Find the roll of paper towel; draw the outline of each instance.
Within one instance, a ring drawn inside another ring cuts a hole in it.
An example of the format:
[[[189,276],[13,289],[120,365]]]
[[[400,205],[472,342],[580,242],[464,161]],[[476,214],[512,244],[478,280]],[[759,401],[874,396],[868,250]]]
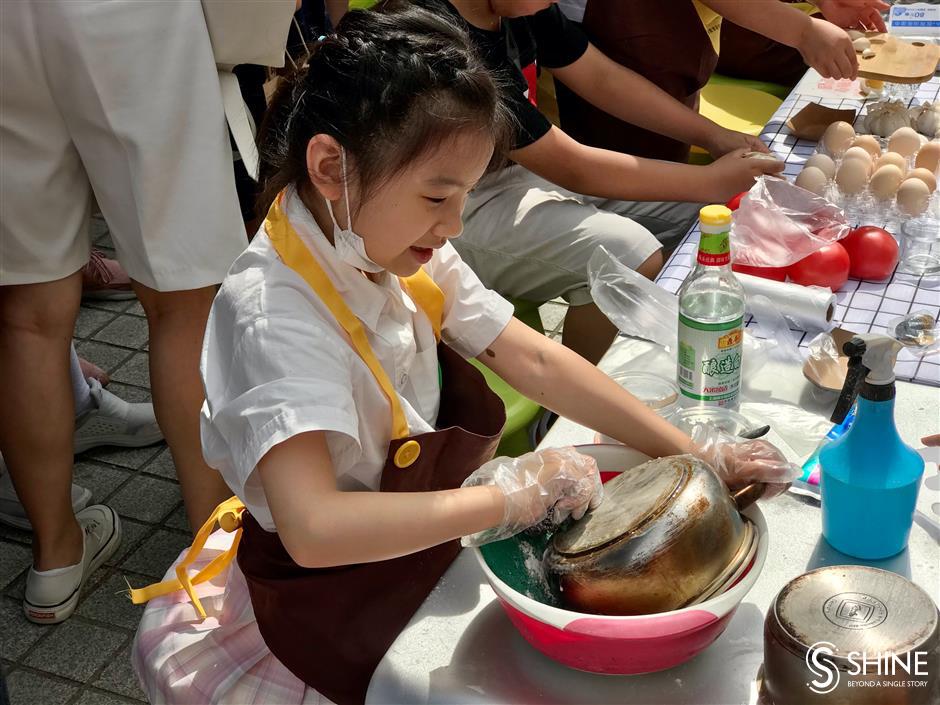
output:
[[[829,289],[818,287],[807,287],[791,283],[783,282],[737,273],[735,275],[744,289],[747,297],[765,296],[776,305],[780,312],[794,327],[804,330],[826,330],[830,327],[835,311],[836,297]]]

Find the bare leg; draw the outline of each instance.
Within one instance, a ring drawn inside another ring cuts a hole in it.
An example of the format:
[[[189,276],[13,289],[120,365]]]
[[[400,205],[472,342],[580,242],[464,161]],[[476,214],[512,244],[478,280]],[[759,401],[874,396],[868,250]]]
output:
[[[171,451],[181,486],[188,519],[192,530],[198,529],[218,504],[232,494],[219,473],[205,464],[202,453],[199,428],[199,414],[204,398],[199,369],[200,354],[208,314],[215,292],[215,287],[173,292],[158,292],[134,281],[134,288],[148,318],[150,347],[150,372],[155,414]]]
[[[41,571],[73,565],[81,561],[84,538],[72,511],[71,491],[75,410],[70,375],[70,346],[81,295],[81,274],[77,274],[49,283],[0,287],[0,381],[5,391],[5,406],[17,413],[0,414],[0,447],[18,495],[33,527],[34,569]]]
[[[613,341],[617,332],[616,328],[594,303],[577,306],[570,306],[565,317],[562,338],[563,344],[579,354],[593,364],[597,363],[606,352]],[[636,271],[649,279],[653,279],[663,266],[663,251],[659,250],[649,257]]]

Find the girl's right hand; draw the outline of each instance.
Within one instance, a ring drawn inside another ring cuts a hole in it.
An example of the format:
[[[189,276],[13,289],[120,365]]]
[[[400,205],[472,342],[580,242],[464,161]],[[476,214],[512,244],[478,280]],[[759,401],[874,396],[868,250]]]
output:
[[[464,481],[462,487],[491,486],[499,490],[505,501],[503,518],[499,525],[463,538],[463,546],[477,546],[510,537],[550,517],[553,523],[559,524],[569,516],[579,520],[586,511],[599,505],[603,497],[603,489],[595,459],[578,453],[572,446],[528,453],[517,458],[498,457],[482,466]]]
[[[758,176],[768,174],[772,175],[782,172],[785,167],[784,162],[779,160],[755,157],[744,157],[748,152],[744,149],[735,149],[706,167],[710,172],[708,176],[710,188],[707,200],[718,203],[723,203],[742,191],[748,191]]]

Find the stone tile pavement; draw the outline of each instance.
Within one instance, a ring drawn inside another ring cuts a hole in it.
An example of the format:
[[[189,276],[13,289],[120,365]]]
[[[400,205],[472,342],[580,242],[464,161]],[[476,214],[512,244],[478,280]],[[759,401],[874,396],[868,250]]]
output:
[[[122,546],[116,556],[88,580],[75,615],[58,626],[37,626],[23,618],[21,605],[26,573],[31,563],[31,534],[0,525],[0,668],[6,676],[11,705],[110,705],[145,702],[130,663],[130,645],[144,607],[132,605],[124,594],[127,580],[137,587],[158,579],[190,540],[173,462],[165,443],[141,449],[96,448],[75,457],[75,482],[92,490],[95,502],[110,504],[121,516],[123,529]],[[84,302],[75,329],[75,343],[79,354],[108,371],[112,379],[108,389],[128,401],[150,401],[146,320],[138,302]],[[540,313],[547,334],[560,340],[566,305],[556,300],[541,307]],[[96,247],[114,256],[106,224],[100,219],[92,219]]]

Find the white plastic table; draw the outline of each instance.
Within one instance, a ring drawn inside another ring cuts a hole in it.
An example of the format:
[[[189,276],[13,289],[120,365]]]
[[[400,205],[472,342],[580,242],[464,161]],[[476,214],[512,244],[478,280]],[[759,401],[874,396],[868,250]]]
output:
[[[936,599],[940,599],[940,536],[925,522],[915,523],[908,549],[888,561],[862,562],[837,553],[822,538],[819,502],[789,494],[761,505],[770,531],[770,551],[761,575],[718,640],[692,661],[664,672],[642,676],[599,676],[571,670],[545,657],[523,640],[504,614],[470,550],[463,551],[384,658],[373,677],[367,703],[599,703],[727,705],[757,703],[755,677],[762,661],[763,618],[776,593],[791,579],[811,569],[827,565],[862,563],[889,569],[910,577]],[[900,382],[897,391],[897,425],[905,441],[918,448],[920,436],[939,431],[940,389]],[[768,365],[752,382],[753,390],[769,389],[774,400],[799,404],[805,409],[830,413],[834,396],[819,394],[796,369],[785,372]],[[599,365],[607,372],[638,368],[662,372],[672,364],[667,355],[650,343],[620,337]],[[594,432],[561,418],[542,442],[545,447],[593,442]],[[933,503],[940,503],[940,478],[935,455],[927,470],[917,506],[930,517]],[[779,435],[801,454],[807,449],[806,439]]]

